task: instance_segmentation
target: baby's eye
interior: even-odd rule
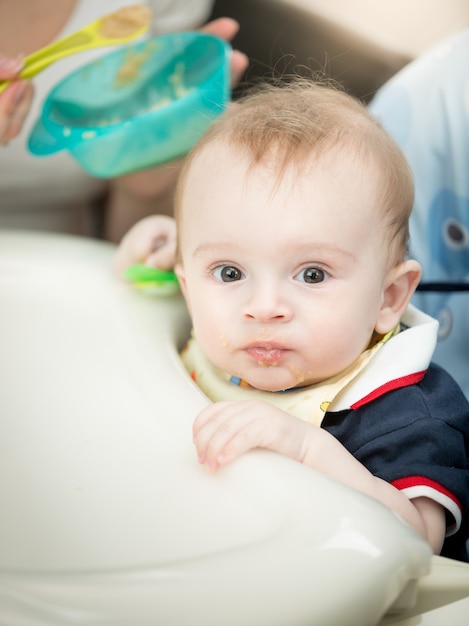
[[[315,267],[308,267],[299,272],[295,277],[295,279],[309,284],[315,284],[323,282],[327,276],[326,272],[319,268]]]
[[[233,282],[238,281],[244,278],[243,272],[238,268],[234,266],[223,265],[216,268],[213,272],[213,276],[218,280],[224,282]]]

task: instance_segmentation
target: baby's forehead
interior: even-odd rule
[[[291,181],[305,180],[317,171],[326,169],[345,171],[349,170],[352,176],[360,176],[365,173],[363,184],[375,186],[380,179],[382,173],[371,156],[346,144],[342,145],[336,143],[314,146],[306,145],[290,146],[277,142],[267,144],[261,152],[247,143],[239,140],[235,137],[216,137],[205,143],[191,155],[186,167],[186,182],[200,181],[200,176],[209,181],[234,171],[239,175],[240,181],[260,176],[268,182],[279,185]]]
[[[335,149],[305,153],[302,158],[293,158],[290,153],[282,151],[281,147],[265,152],[259,161],[246,146],[233,142],[225,142],[218,139],[207,143],[193,155],[186,171],[181,198],[181,210],[194,217],[204,210],[204,205],[217,203],[221,210],[225,205],[232,205],[230,199],[235,197],[240,201],[249,203],[255,210],[256,202],[274,202],[277,207],[282,201],[291,216],[297,206],[299,211],[308,211],[316,202],[331,201],[337,206],[344,205],[343,199],[353,191],[354,197],[358,199],[356,211],[362,212],[380,204],[380,188],[377,175],[370,175],[367,162],[362,162],[347,151]],[[328,192],[329,187],[333,189],[334,193]]]

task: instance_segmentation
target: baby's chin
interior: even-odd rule
[[[279,392],[296,387],[299,387],[303,385],[302,381],[299,382],[290,372],[282,372],[278,371],[274,368],[265,368],[265,372],[259,372],[252,376],[242,377],[252,387],[259,390],[269,392]]]

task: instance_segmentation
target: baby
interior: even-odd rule
[[[279,87],[263,87],[233,106],[218,119],[188,157],[180,178],[176,198],[177,250],[175,269],[193,322],[193,336],[181,355],[193,379],[213,402],[196,417],[192,431],[199,461],[212,471],[259,446],[286,455],[380,501],[414,527],[430,544],[435,552],[466,561],[469,507],[469,405],[459,387],[445,371],[430,362],[436,340],[437,322],[408,304],[422,274],[418,262],[407,258],[408,221],[413,202],[412,173],[399,149],[360,103],[337,88],[301,80]],[[124,238],[116,260],[118,271],[135,260],[167,267],[174,262],[175,228],[169,218],[156,217],[141,222]],[[155,240],[166,244],[150,254]]]

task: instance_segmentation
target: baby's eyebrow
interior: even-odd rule
[[[199,257],[209,254],[217,253],[225,257],[228,250],[232,251],[237,249],[237,246],[231,242],[207,242],[199,245],[194,251],[193,255]]]
[[[301,242],[297,241],[295,244],[295,249],[301,254],[305,255],[306,257],[311,256],[315,257],[316,256],[326,254],[345,257],[351,260],[357,259],[354,253],[341,247],[333,242]]]
[[[318,242],[302,241],[295,240],[294,245],[290,242],[285,244],[285,250],[279,249],[278,253],[282,255],[289,252],[293,247],[297,256],[304,256],[306,260],[319,261],[322,256],[326,255],[330,257],[342,258],[351,261],[357,260],[354,253],[339,246],[334,242]],[[215,242],[206,242],[197,246],[193,253],[194,257],[201,257],[209,255],[214,255],[222,257],[232,256],[241,250],[241,246],[232,241]]]

